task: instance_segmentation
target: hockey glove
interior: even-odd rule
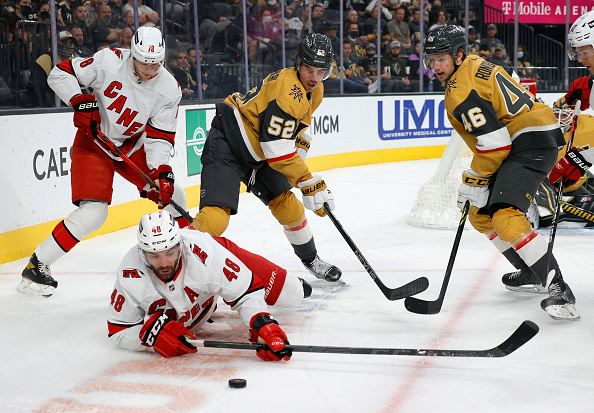
[[[195,335],[180,323],[171,319],[167,315],[160,313],[156,313],[145,322],[139,334],[140,339],[144,345],[154,347],[154,350],[162,356],[167,358],[179,356],[190,353],[196,353],[197,349],[186,341],[185,335],[195,339]]]
[[[593,82],[593,79],[589,76],[583,76],[573,81],[570,87],[568,92],[565,96],[565,100],[568,105],[575,106],[576,100],[580,100],[581,104],[580,108],[582,111],[587,109],[591,106],[589,100]]]
[[[468,168],[462,175],[462,182],[458,189],[458,195],[457,204],[460,209],[464,209],[464,205],[467,199],[472,206],[479,208],[485,207],[489,196],[489,190],[488,185],[490,179],[479,174]]]
[[[99,128],[101,121],[97,100],[96,102],[94,95],[88,94],[83,94],[71,98],[70,102],[75,112],[73,119],[74,125],[78,128],[83,129],[89,135],[91,135],[90,130],[92,122],[96,121]]]
[[[150,176],[159,187],[159,191],[147,184],[141,192],[140,197],[147,198],[156,203],[159,207],[160,210],[169,203],[174,190],[174,182],[175,178],[171,168],[169,165],[162,165],[157,168],[150,171]]]
[[[327,215],[323,206],[324,202],[327,202],[331,211],[335,209],[334,202],[334,198],[332,194],[328,189],[322,177],[318,175],[306,181],[297,183],[301,190],[303,197],[303,203],[304,207],[315,212],[317,215],[322,217]]]
[[[549,180],[552,185],[557,186],[560,179],[568,186],[575,184],[592,165],[591,163],[585,160],[576,147],[572,147],[563,158],[560,159],[549,175]]]
[[[284,360],[288,361],[292,355],[292,351],[284,348],[286,344],[290,344],[285,333],[279,326],[277,321],[273,319],[271,315],[266,313],[259,313],[252,317],[250,324],[250,341],[262,343],[262,340],[266,345],[261,345],[257,352],[257,356],[264,361],[277,361]]]
[[[307,134],[303,133],[302,135],[297,137],[295,141],[295,145],[297,152],[305,163],[306,160],[308,151],[309,151],[311,142],[312,141],[312,137]]]

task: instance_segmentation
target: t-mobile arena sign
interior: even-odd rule
[[[566,0],[523,0],[518,2],[518,21],[526,24],[530,23],[537,24],[565,24],[567,4]],[[485,5],[503,11],[506,22],[515,19],[515,12],[516,2],[508,0],[484,0]],[[594,2],[591,0],[571,0],[569,8],[570,14],[570,24],[583,14],[594,9]],[[487,21],[486,23],[497,23],[495,22]]]

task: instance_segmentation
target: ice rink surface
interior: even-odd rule
[[[250,351],[200,348],[197,354],[167,360],[154,353],[136,353],[114,348],[107,338],[106,310],[114,282],[114,273],[122,257],[135,242],[135,227],[87,240],[51,267],[60,284],[53,297],[47,299],[24,296],[15,292],[26,258],[0,266],[0,328],[0,413],[41,412],[437,412],[592,412],[594,408],[594,289],[592,256],[594,231],[582,229],[558,231],[554,251],[568,283],[576,295],[581,322],[553,321],[539,306],[542,295],[508,292],[501,283],[501,275],[512,268],[485,238],[472,229],[464,232],[442,311],[436,315],[418,315],[407,312],[402,301],[390,301],[385,298],[328,218],[320,218],[308,212],[320,256],[342,268],[342,281],[332,284],[315,279],[302,267],[268,209],[250,194],[241,194],[239,214],[233,217],[225,236],[310,281],[314,288],[312,296],[296,309],[272,309],[293,344],[362,347],[488,349],[502,342],[526,319],[539,325],[540,333],[516,352],[501,359],[295,353],[289,362],[265,363]],[[423,229],[409,226],[406,221],[418,188],[437,168],[438,159],[337,169],[322,173],[336,200],[336,216],[385,284],[392,288],[424,275],[429,279],[429,289],[417,296],[426,300],[437,299],[453,241],[455,231]],[[216,340],[247,341],[247,333],[237,316],[221,301],[212,323],[197,338]],[[231,378],[246,378],[247,389],[231,389],[226,382]]]

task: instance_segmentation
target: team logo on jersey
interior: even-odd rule
[[[456,84],[456,80],[455,79],[453,80],[448,80],[445,88],[447,94],[448,91],[449,93],[451,89],[453,89],[457,88]]]
[[[293,98],[299,100],[300,103],[303,96],[303,94],[301,90],[298,86],[294,85],[291,91],[290,95],[293,95]]]

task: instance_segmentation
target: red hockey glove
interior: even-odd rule
[[[585,160],[576,148],[572,147],[563,158],[560,159],[549,175],[549,180],[552,185],[557,186],[558,181],[562,179],[566,186],[570,186],[576,183],[586,172],[592,165],[592,164]]]
[[[88,94],[83,94],[71,98],[71,104],[75,112],[73,117],[74,125],[78,128],[90,130],[92,121],[97,122],[97,127],[99,128],[101,120],[97,102],[95,99],[94,95]]]
[[[169,203],[174,190],[174,175],[170,166],[168,165],[162,165],[157,168],[150,171],[150,176],[159,187],[159,191],[147,184],[140,193],[140,197],[147,198],[159,205],[159,209],[161,209]]]
[[[587,110],[590,106],[589,100],[593,82],[593,79],[589,76],[583,76],[573,81],[571,84],[568,92],[565,96],[565,100],[568,105],[573,106],[575,105],[576,100],[580,100],[581,104],[580,108],[583,112],[583,110]]]
[[[285,348],[285,344],[290,344],[286,335],[280,327],[277,321],[273,319],[271,315],[266,313],[260,313],[252,317],[250,324],[250,342],[259,342],[259,337],[267,344],[260,347],[257,351],[257,356],[264,361],[277,361],[284,360],[288,361],[292,355],[292,351]]]
[[[139,334],[140,339],[144,345],[153,346],[155,351],[164,357],[168,358],[197,352],[196,348],[187,342],[185,336],[189,336],[195,340],[195,335],[180,323],[173,320],[164,314],[156,313],[145,322]]]

